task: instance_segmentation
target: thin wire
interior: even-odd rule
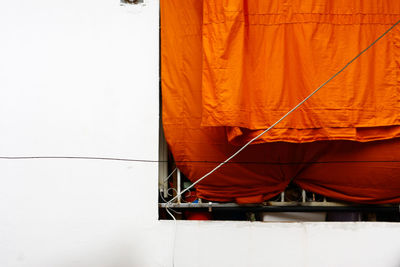
[[[7,160],[20,160],[41,159],[65,159],[86,160],[96,160],[113,161],[117,161],[136,162],[146,162],[150,163],[169,162],[167,161],[154,160],[140,159],[118,158],[114,157],[100,157],[80,156],[0,156],[0,159]]]
[[[172,267],[176,266],[175,265],[175,253],[176,243],[177,227],[178,229],[177,221],[174,215],[169,211],[170,207],[169,208],[170,202],[167,202],[165,207],[168,214],[173,218],[174,222],[173,243],[172,241]]]
[[[160,160],[138,159],[121,158],[109,157],[101,157],[79,156],[0,156],[0,160],[19,160],[52,159],[60,159],[83,160],[93,160],[116,161],[133,162],[156,163],[165,163],[169,161],[165,160]],[[400,160],[367,160],[363,161],[359,160],[351,160],[347,161],[315,161],[293,162],[272,162],[264,161],[266,162],[254,161],[234,161],[226,162],[226,164],[244,164],[277,165],[286,165],[309,164],[319,164],[342,163],[383,163],[388,162],[386,163],[394,162],[392,163],[400,162]],[[214,164],[223,163],[223,161],[194,160],[184,160],[180,161],[173,161],[179,163],[205,163]],[[167,181],[172,173],[164,179]],[[176,168],[172,171],[174,172],[177,170]]]
[[[310,98],[322,88],[333,79],[341,73],[351,64],[380,40],[382,38],[388,33],[396,26],[400,23],[400,20],[399,20],[394,24],[366,48],[357,55],[352,59],[343,67],[326,81],[305,98],[289,111],[282,117],[277,121],[265,130],[255,137],[249,141],[228,158],[210,171],[201,177],[191,185],[182,191],[168,202],[166,206],[168,206],[168,203],[172,203],[178,197],[193,187],[200,182],[213,173],[228,162],[235,157],[248,146],[263,135],[268,132],[298,108],[302,105]]]
[[[164,182],[168,181],[168,180],[173,174],[177,169],[177,167],[162,181]],[[167,193],[168,195],[168,192]]]
[[[177,221],[175,217],[171,212],[171,211],[175,213],[176,214],[182,214],[182,212],[179,212],[169,207],[170,204],[166,201],[162,195],[161,191],[160,190],[159,194],[161,198],[166,204],[165,209],[166,207],[166,212],[173,218],[174,222],[173,238],[172,247],[172,267],[176,266],[175,265],[175,250],[176,244],[177,226]],[[164,182],[168,181],[168,180],[172,175],[176,170],[177,172],[177,166],[167,177],[163,179]],[[170,189],[174,189],[176,193],[177,193],[177,189],[176,191],[175,188],[169,188],[168,190],[167,188],[167,193],[168,197],[170,195],[169,192]]]
[[[352,163],[396,163],[400,162],[400,160],[352,160],[349,160],[345,161],[314,161],[282,162],[272,162],[264,161],[266,162],[256,161],[247,161],[239,162],[241,161],[227,162],[226,164],[245,164],[266,165],[291,165],[312,164],[331,164]],[[185,161],[183,162],[196,163],[209,163],[211,164],[222,163],[222,161]]]

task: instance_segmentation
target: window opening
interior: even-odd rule
[[[231,202],[217,202],[199,198],[196,195],[195,189],[193,188],[177,199],[169,207],[174,210],[174,215],[177,220],[222,220],[245,221],[283,222],[318,221],[379,221],[400,222],[400,205],[395,204],[377,205],[360,204],[340,201],[335,199],[325,197],[325,196],[304,190],[294,183],[290,183],[285,190],[267,201],[257,204],[239,204]],[[173,157],[168,148],[163,131],[162,124],[160,118],[159,151],[159,204],[159,220],[172,220],[165,210],[167,202],[177,195],[183,190],[189,187],[192,183],[180,170],[176,168]]]
[[[204,199],[197,198],[192,191],[187,191],[188,195],[184,195],[178,198],[169,206],[175,210],[177,219],[226,220],[270,221],[285,220],[283,216],[272,219],[273,215],[284,215],[288,218],[299,221],[311,221],[315,218],[318,221],[400,221],[399,204],[381,205],[370,205],[353,203],[340,201],[322,196],[314,193],[305,191],[294,184],[290,184],[285,190],[265,202],[258,204],[251,204],[241,205],[236,203],[214,202]],[[165,137],[160,132],[160,158],[159,195],[159,219],[171,219],[165,211],[166,203],[190,185],[191,183],[175,166],[172,155],[166,150],[165,138],[161,146],[161,139]],[[342,69],[326,82],[328,82],[347,67],[355,58]],[[308,213],[312,213],[310,216],[300,216]],[[311,215],[316,215],[319,213],[319,217],[312,217]],[[172,176],[168,179],[164,179],[170,174]],[[365,49],[360,53],[365,53]],[[399,23],[398,21],[392,28]],[[168,163],[164,162],[167,158]]]
[[[184,195],[169,206],[177,212],[175,215],[177,220],[228,220],[251,221],[268,221],[272,222],[277,221],[387,221],[400,222],[400,218],[399,205],[372,205],[344,202],[333,199],[327,198],[321,195],[306,191],[294,184],[290,184],[284,191],[269,200],[259,204],[243,204],[209,201],[210,200],[196,198],[195,191],[189,191]],[[178,170],[168,183],[167,197],[163,197],[163,193],[160,189],[159,206],[159,219],[171,219],[169,215],[165,212],[166,202],[183,189],[187,188],[192,183]]]

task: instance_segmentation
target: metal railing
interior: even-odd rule
[[[167,206],[174,209],[208,209],[210,212],[212,209],[225,210],[242,210],[254,212],[286,212],[290,211],[303,212],[340,211],[381,212],[400,212],[400,205],[396,204],[378,205],[360,204],[335,201],[329,200],[325,197],[303,190],[299,193],[299,197],[297,201],[287,200],[286,191],[281,192],[277,197],[272,200],[256,204],[248,204],[226,203],[205,201],[201,199],[195,203],[191,203],[185,202],[180,195],[182,188],[182,175],[178,168],[174,179],[176,187],[172,189],[174,194],[168,194],[168,181],[160,179],[160,193],[165,197],[179,195],[174,203],[171,203]],[[166,208],[166,203],[159,203],[159,208]]]

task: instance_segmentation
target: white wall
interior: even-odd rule
[[[119,6],[119,0],[71,0],[65,1],[43,0],[0,1],[0,156],[89,156],[157,159],[158,147],[158,0],[145,0],[145,5],[133,6]],[[145,163],[81,160],[48,159],[44,160],[0,160],[0,267],[102,267],[171,266],[173,222],[157,222],[157,164]],[[277,224],[236,222],[179,222],[176,235],[176,266],[400,266],[400,224],[344,223],[297,224],[293,223]]]

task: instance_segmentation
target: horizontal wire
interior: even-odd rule
[[[61,159],[84,160],[93,160],[116,161],[137,162],[150,163],[166,163],[171,162],[166,160],[133,159],[125,158],[103,157],[75,156],[0,156],[0,159],[7,160],[14,160],[47,159]],[[250,164],[273,165],[287,165],[310,164],[318,164],[341,163],[392,163],[400,162],[400,160],[350,160],[348,161],[311,161],[289,162],[279,162],[265,161],[261,162],[257,161],[233,161],[225,163],[227,164]],[[222,163],[223,161],[196,160],[183,160],[181,161],[170,161],[177,163],[209,163],[213,164],[218,163]]]
[[[83,160],[95,160],[112,161],[116,161],[137,162],[156,163],[161,162],[169,162],[167,161],[154,160],[144,159],[132,159],[126,158],[106,157],[102,157],[80,156],[0,156],[0,159],[7,160],[24,160],[45,159],[62,159]]]
[[[133,162],[154,163],[166,163],[171,162],[166,160],[135,159],[125,158],[103,157],[77,156],[0,156],[0,160],[25,160],[48,159],[60,159],[83,160],[92,160],[115,161]],[[332,163],[336,164],[345,163],[396,163],[400,162],[400,160],[351,160],[347,161],[310,161],[288,162],[279,162],[265,161],[261,162],[257,161],[230,161],[225,164],[248,164],[271,165],[288,165],[311,164],[328,164]],[[222,163],[223,161],[196,160],[183,160],[181,161],[171,161],[176,163],[208,163],[213,164],[218,163]]]
[[[368,160],[362,161],[358,160],[354,160],[350,161],[316,161],[296,162],[252,162],[248,161],[242,162],[228,162],[225,164],[250,164],[271,165],[290,165],[309,164],[328,164],[333,163],[337,164],[342,163],[395,163],[400,162],[400,160]],[[221,163],[223,162],[217,161],[184,161],[182,162],[201,163]],[[175,161],[178,162],[179,164],[179,161]]]

